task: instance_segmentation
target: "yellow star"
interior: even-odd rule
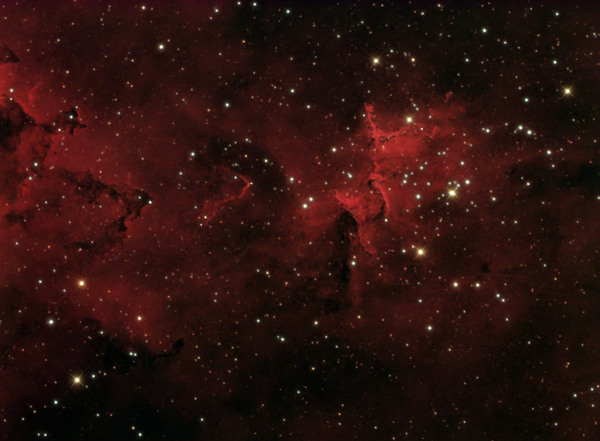
[[[446,200],[447,200],[451,198],[455,198],[460,199],[457,194],[457,189],[450,189],[446,188],[448,191],[448,196]]]
[[[413,119],[415,115],[414,113],[413,115],[409,116],[403,115],[406,119],[405,125],[413,123]]]
[[[563,90],[563,94],[559,101],[566,97],[567,96],[571,96],[576,99],[578,99],[573,95],[572,88],[574,86],[566,87],[565,87],[561,85],[561,86]]]
[[[372,61],[372,65],[374,66],[381,65],[382,63],[382,61],[381,56],[370,56],[370,57]]]
[[[555,105],[556,106],[561,100],[567,96],[573,97],[575,99],[579,102],[581,102],[574,96],[573,92],[573,88],[575,84],[574,82],[571,86],[567,86],[567,87],[561,85],[561,87],[563,90],[563,94],[560,99],[559,99]]]
[[[87,390],[94,395],[87,387],[86,385],[82,383],[81,378],[89,368],[92,365],[90,364],[83,372],[80,376],[74,376],[69,372],[66,369],[62,368],[73,378],[73,382],[69,388],[63,396],[63,399],[71,389],[71,388],[77,384],[82,384],[86,389]]]
[[[426,253],[425,249],[426,251],[427,246],[425,246],[425,247],[417,249],[417,253],[415,257],[415,259],[421,257],[427,257]]]

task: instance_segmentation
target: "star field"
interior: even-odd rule
[[[598,104],[600,14],[592,3],[345,2],[99,2],[79,1],[0,3],[0,385],[0,433],[8,439],[101,440],[292,439],[299,440],[594,439],[598,437],[600,306],[598,274],[600,187]]]

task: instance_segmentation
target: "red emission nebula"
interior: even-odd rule
[[[593,6],[577,3],[355,2],[116,2],[78,1],[0,3],[0,440],[111,440],[565,440],[598,439],[600,307],[599,266],[600,171],[598,133],[600,15]]]

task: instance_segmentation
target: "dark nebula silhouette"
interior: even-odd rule
[[[15,63],[20,61],[18,57],[16,55],[9,47],[4,44],[0,43],[0,64]]]

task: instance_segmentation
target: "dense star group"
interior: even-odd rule
[[[376,3],[148,2],[144,4],[61,2],[58,6],[37,1],[27,5],[0,3],[0,264],[0,433],[15,439],[294,439],[298,440],[593,439],[598,436],[596,405],[600,388],[597,314],[600,182],[597,117],[599,12],[582,4],[490,4]]]

